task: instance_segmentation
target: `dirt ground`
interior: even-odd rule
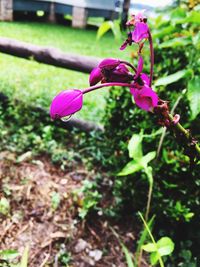
[[[113,233],[111,227],[118,233],[120,240],[133,250],[136,240],[129,222],[118,223],[109,221],[100,214],[96,213],[85,220],[81,220],[78,216],[78,205],[74,202],[73,191],[80,188],[84,179],[89,179],[94,176],[94,172],[88,172],[84,166],[80,164],[74,167],[70,167],[68,171],[62,171],[57,167],[46,157],[24,159],[17,163],[16,154],[5,151],[0,153],[0,198],[5,197],[10,201],[10,208],[7,215],[0,214],[0,250],[15,249],[22,255],[24,249],[28,244],[29,248],[29,267],[43,267],[47,266],[58,267],[72,266],[83,267],[91,266],[102,267],[123,267],[127,266],[119,241]],[[60,198],[60,202],[57,209],[52,208],[52,196],[55,192],[59,194]],[[63,263],[60,257],[70,257],[68,265]],[[143,259],[141,266],[148,266]]]

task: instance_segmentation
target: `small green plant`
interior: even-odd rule
[[[19,254],[17,250],[10,249],[6,250],[0,250],[0,267],[28,267],[28,260],[29,250],[29,246],[26,246],[23,252],[21,259],[19,263],[13,263],[13,261],[16,261],[16,258],[19,257]]]
[[[2,197],[0,200],[0,214],[4,215],[8,215],[10,210],[10,205],[8,200],[6,199],[8,198]]]
[[[173,252],[174,248],[174,244],[170,238],[168,237],[163,237],[156,242],[152,234],[151,230],[152,226],[155,216],[153,216],[149,222],[148,224],[140,212],[139,215],[144,224],[144,230],[143,230],[137,246],[136,253],[133,255],[128,249],[120,240],[119,236],[113,228],[111,228],[112,231],[118,240],[121,246],[123,252],[125,256],[126,262],[128,267],[140,267],[141,263],[142,251],[146,251],[146,252],[150,253],[150,261],[152,266],[156,266],[159,261],[160,267],[164,267],[164,264],[162,258],[164,256],[170,255]],[[152,242],[146,243],[146,242],[149,238],[148,239],[149,236]]]
[[[148,225],[141,213],[139,213],[139,215],[144,224],[145,228],[147,231],[152,242],[150,243],[148,243],[142,246],[142,249],[147,252],[150,253],[150,261],[153,266],[157,264],[158,261],[160,265],[160,267],[164,267],[164,264],[162,258],[164,256],[170,255],[173,252],[174,248],[174,244],[172,240],[168,237],[163,237],[156,242]]]
[[[65,244],[61,244],[60,249],[57,255],[58,255],[58,259],[60,263],[63,267],[68,267],[72,259],[72,257],[71,253],[66,250]]]
[[[60,199],[60,194],[59,193],[54,191],[53,193],[52,191],[51,198],[51,207],[55,212],[56,208],[57,210],[60,204],[61,198]]]
[[[145,135],[142,130],[139,134],[134,134],[130,140],[128,144],[128,146],[129,156],[132,160],[126,164],[126,166],[116,175],[121,176],[125,176],[134,174],[136,172],[142,171],[145,173],[148,180],[149,186],[148,199],[146,208],[146,212],[145,219],[148,220],[148,218],[150,207],[152,193],[153,187],[153,180],[152,167],[148,165],[150,161],[152,161],[155,157],[157,152],[153,151],[152,151],[143,156],[142,143],[144,137],[152,137],[152,135],[156,135],[161,133],[160,129],[156,132],[149,135]]]
[[[79,206],[78,213],[79,211],[79,217],[82,219],[84,219],[89,212],[89,211],[94,210],[99,210],[99,208],[97,206],[101,198],[101,194],[98,192],[97,187],[97,183],[93,181],[85,180],[82,187],[74,192],[74,198]]]

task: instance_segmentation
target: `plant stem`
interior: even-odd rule
[[[159,157],[159,156],[163,142],[167,131],[167,127],[164,127],[162,133],[161,137],[160,138],[159,143],[156,154],[157,155],[156,158],[157,160]],[[183,95],[180,95],[177,99],[171,110],[171,114],[174,115],[174,112],[179,103],[183,96]],[[186,92],[182,93],[184,94]]]
[[[146,209],[145,220],[148,221],[149,212],[150,210],[150,206],[151,202],[152,194],[153,185],[151,185],[149,186],[148,197]]]
[[[125,64],[133,69],[136,74],[137,70],[137,69],[130,63],[126,61],[121,61],[120,59],[120,62]]]
[[[148,226],[148,225],[140,212],[139,211],[139,215],[142,220],[147,231],[154,245],[157,247],[157,244],[153,236],[149,227]],[[164,267],[164,264],[161,257],[159,253],[158,254],[159,258],[158,258],[160,266],[163,267]]]
[[[150,69],[150,79],[149,86],[151,87],[152,84],[153,74],[154,58],[154,53],[153,44],[152,37],[150,31],[149,32],[149,36],[148,41],[149,39],[150,53],[150,60],[151,64]]]
[[[172,114],[168,114],[169,119],[173,126],[172,127],[175,131],[184,136],[186,140],[190,142],[192,145],[192,139],[189,131],[188,131],[179,123],[173,125],[173,116]],[[200,158],[200,148],[198,144],[199,143],[195,143],[194,141],[193,146],[195,151],[199,158]]]
[[[98,89],[105,87],[116,86],[129,87],[133,86],[131,84],[127,83],[114,82],[110,82],[108,83],[104,83],[93,86],[90,87],[82,90],[83,95],[84,94],[92,91]]]

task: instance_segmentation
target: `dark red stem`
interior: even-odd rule
[[[149,85],[151,88],[153,76],[154,58],[154,53],[153,44],[152,37],[150,31],[149,32],[149,36],[148,41],[149,39],[150,53],[150,60],[151,64],[150,69],[150,80]]]
[[[132,85],[128,83],[112,82],[108,83],[99,84],[94,86],[92,86],[88,88],[86,88],[82,90],[83,94],[90,92],[94,90],[99,89],[104,87],[117,86],[127,87],[131,87]]]

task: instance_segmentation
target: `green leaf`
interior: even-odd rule
[[[6,199],[8,198],[2,197],[0,200],[0,214],[7,215],[9,213],[10,209],[10,205],[8,200]]]
[[[181,46],[185,46],[191,43],[192,43],[192,39],[188,37],[184,38],[186,37],[181,37],[183,38],[174,38],[164,42],[159,45],[159,48],[175,48]]]
[[[56,210],[59,206],[61,199],[60,198],[60,194],[59,193],[54,191],[53,193],[52,191],[51,202],[51,206],[53,210]]]
[[[200,24],[200,19],[199,12],[194,10],[190,12],[189,15],[188,17],[187,15],[186,22],[191,23],[193,23]]]
[[[157,240],[157,244],[158,252],[160,256],[169,255],[173,252],[174,248],[174,244],[172,240],[168,237],[165,237],[161,238],[158,242]]]
[[[190,108],[192,112],[192,119],[195,119],[198,114],[199,114],[200,110],[200,77],[195,76],[192,80],[189,81],[188,86],[188,90],[187,95],[189,102]]]
[[[191,70],[183,70],[179,71],[173,74],[169,75],[165,77],[163,77],[157,80],[154,85],[156,86],[165,85],[166,85],[176,82],[181,79],[189,75],[191,75]]]
[[[155,265],[158,261],[159,260],[159,256],[158,252],[153,252],[152,254],[151,252],[150,259],[151,265]]]
[[[113,33],[115,37],[115,39],[119,39],[118,40],[121,38],[121,34],[119,22],[117,21],[106,21],[101,24],[102,25],[98,28],[97,35],[97,40],[99,40],[104,34],[110,30],[112,30]]]
[[[143,247],[141,248],[147,252],[153,252],[157,251],[157,246],[153,243],[149,243],[148,244],[141,246]]]
[[[128,144],[129,157],[131,158],[138,159],[142,158],[143,153],[142,150],[142,145],[143,135],[141,134],[134,134],[130,140]]]
[[[111,21],[105,21],[105,23],[104,21],[98,29],[97,34],[97,40],[98,40],[107,32],[112,29],[113,25],[113,22]]]
[[[185,18],[186,16],[186,10],[180,7],[176,7],[178,8],[173,9],[171,13],[171,18],[173,19],[173,23],[175,19]]]
[[[149,162],[153,160],[156,156],[156,152],[154,151],[152,151],[146,154],[146,155],[142,157],[142,161],[141,162],[144,168],[146,168]]]
[[[132,174],[143,169],[143,166],[138,162],[134,160],[130,161],[122,170],[122,171],[117,174],[117,176],[124,176]]]
[[[189,23],[200,24],[200,19],[199,12],[194,10],[192,11],[188,14],[188,16],[183,19],[178,20],[176,23],[178,24]]]
[[[126,260],[128,267],[135,267],[134,263],[133,262],[131,254],[125,245],[121,242],[120,243],[122,247],[122,249],[125,255]]]
[[[119,21],[114,21],[114,23],[113,23],[111,28],[116,40],[120,40],[121,36],[121,33]]]
[[[28,258],[29,250],[29,246],[26,246],[24,250],[20,264],[20,267],[28,267]]]
[[[158,38],[162,38],[166,36],[167,35],[172,34],[175,30],[176,32],[176,28],[173,26],[171,25],[167,27],[166,26],[160,29],[154,31],[153,35],[153,39]]]
[[[186,220],[188,223],[194,215],[194,213],[192,212],[188,212],[190,213],[184,214],[185,221]]]
[[[4,250],[0,251],[0,258],[6,260],[11,260],[19,256],[19,254],[17,250],[7,249],[9,250]]]

